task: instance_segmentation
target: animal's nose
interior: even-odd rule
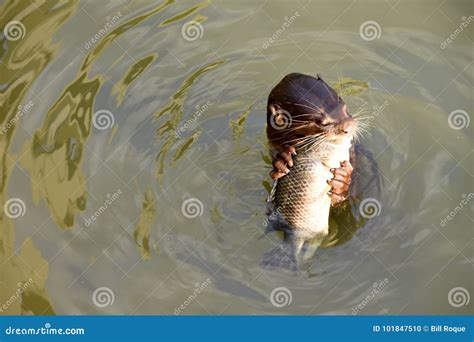
[[[343,133],[348,134],[353,133],[355,130],[357,126],[357,122],[353,118],[349,118],[345,120],[342,125],[342,129]]]

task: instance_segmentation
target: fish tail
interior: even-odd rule
[[[295,272],[299,270],[299,264],[297,259],[297,255],[295,254],[294,250],[291,245],[285,244],[276,247],[265,253],[262,258],[261,266],[266,269],[282,269],[291,271]]]

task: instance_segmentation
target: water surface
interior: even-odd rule
[[[467,124],[472,110],[473,4],[469,1],[387,1],[156,1],[46,2],[6,1],[0,7],[1,28],[13,21],[20,21],[20,37],[2,35],[0,50],[0,123],[3,128],[0,138],[0,204],[16,199],[20,213],[0,211],[0,304],[6,303],[1,313],[18,314],[449,314],[472,313],[472,303],[452,304],[452,288],[463,288],[462,295],[473,294],[472,125]],[[328,240],[305,265],[304,275],[296,277],[265,271],[258,265],[262,255],[280,241],[275,234],[263,236],[270,167],[265,134],[266,98],[271,88],[288,72],[319,73],[342,92],[351,112],[363,108],[373,121],[372,133],[361,140],[378,164],[384,190],[377,196],[367,190],[358,200],[370,198],[380,205],[375,218],[361,219],[357,205],[352,209],[359,220],[337,221]],[[375,20],[375,38],[359,32],[362,23]],[[284,307],[271,295],[275,288],[284,288]],[[96,294],[103,290],[103,303]],[[448,115],[454,112],[461,122]]]

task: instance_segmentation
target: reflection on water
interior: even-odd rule
[[[469,306],[451,307],[446,297],[451,288],[462,287],[473,294],[471,212],[467,207],[442,226],[438,223],[469,195],[472,182],[472,126],[455,127],[448,119],[448,113],[467,113],[472,106],[470,25],[449,46],[439,47],[469,13],[469,1],[440,5],[432,13],[429,0],[389,7],[382,3],[360,4],[349,1],[329,5],[318,2],[259,3],[242,5],[238,2],[180,1],[91,3],[84,1],[7,1],[1,5],[0,28],[15,24],[15,31],[4,31],[0,46],[0,205],[16,202],[22,212],[0,211],[0,312],[10,314],[156,314],[171,314],[206,278],[212,281],[181,314],[308,313],[349,313],[371,292],[372,284],[389,279],[378,297],[357,313],[465,313]],[[372,133],[361,141],[378,164],[384,185],[382,194],[370,191],[367,183],[351,208],[332,210],[329,235],[315,256],[305,263],[305,276],[296,278],[262,270],[258,263],[263,253],[279,242],[279,237],[265,232],[265,200],[271,185],[268,175],[271,165],[267,150],[265,132],[266,95],[284,74],[294,71],[323,75],[345,99],[352,113],[362,109],[373,121]],[[377,40],[360,39],[361,18],[377,20],[383,30]],[[98,287],[106,287],[116,295],[114,304],[104,308],[95,307],[92,295]],[[293,301],[284,307],[273,306],[270,296],[276,286],[290,290]],[[381,206],[373,217],[360,216],[359,205],[366,198],[374,198]],[[362,181],[373,179],[369,162],[361,166]],[[97,113],[107,113],[110,125],[98,127]],[[300,14],[283,30],[277,31],[296,10]]]
[[[164,141],[157,157],[158,170],[157,171],[158,177],[161,181],[164,172],[165,164],[169,162],[166,159],[168,152],[176,143],[176,136],[175,132],[182,120],[183,114],[183,103],[190,88],[200,76],[218,67],[226,61],[221,60],[206,65],[193,72],[181,85],[176,93],[173,94],[169,103],[161,110],[154,115],[157,121],[167,114],[169,114],[169,116],[160,127],[156,131],[156,135],[159,142]],[[191,137],[177,148],[172,160],[172,164],[183,155],[186,150],[192,147],[192,145],[197,139],[202,132],[198,129],[193,133]]]
[[[144,197],[143,206],[139,221],[134,231],[134,235],[135,241],[139,247],[142,258],[146,259],[150,258],[151,251],[150,250],[150,233],[152,228],[155,221],[155,196],[152,190],[146,190]]]
[[[10,2],[3,5],[0,23],[3,28],[12,18],[20,19],[30,32],[19,41],[15,40],[2,45],[0,56],[2,62],[0,66],[0,77],[2,85],[0,116],[2,125],[12,120],[17,113],[17,108],[22,104],[32,84],[43,71],[58,52],[59,46],[52,43],[52,36],[47,32],[56,32],[74,12],[77,4],[72,2],[59,7],[53,6],[52,2],[37,6],[33,3],[17,2]],[[0,302],[9,304],[2,307],[2,311],[11,314],[27,313],[31,312],[35,314],[54,314],[45,286],[49,271],[48,262],[43,258],[30,237],[22,242],[20,250],[15,248],[15,231],[13,223],[4,211],[0,213],[1,235],[1,243],[0,254],[2,262],[0,268],[1,280],[4,287],[0,293]],[[5,192],[16,158],[7,153],[15,133],[16,124],[0,136],[1,152],[1,169],[0,192],[2,207],[8,198]],[[19,297],[11,298],[13,294],[17,295],[23,283],[31,279],[31,283]],[[7,42],[4,38],[3,43]]]
[[[123,78],[113,87],[111,95],[115,95],[117,98],[117,105],[120,105],[122,102],[127,89],[133,81],[137,79],[146,69],[150,64],[156,60],[157,56],[156,55],[152,55],[145,57],[140,60],[130,67],[129,70]]]

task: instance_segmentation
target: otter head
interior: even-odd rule
[[[267,107],[267,134],[271,145],[275,146],[294,145],[303,141],[306,136],[319,136],[324,137],[326,141],[336,144],[352,140],[357,127],[357,122],[348,112],[346,104],[332,88],[318,75],[317,79],[311,76],[295,73],[286,76],[274,87],[269,96]]]

